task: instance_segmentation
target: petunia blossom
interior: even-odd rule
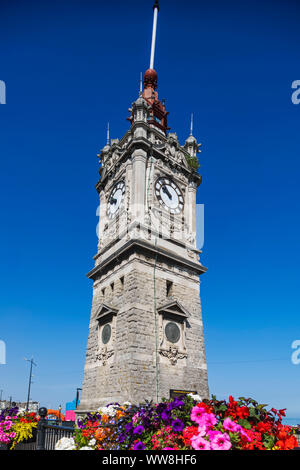
[[[211,448],[210,444],[207,440],[202,437],[196,436],[195,436],[191,438],[191,443],[192,447],[196,450],[211,450]]]
[[[233,421],[229,418],[226,418],[223,423],[223,426],[225,430],[232,432],[238,432],[240,426]]]
[[[213,440],[212,439],[211,446],[212,450],[228,450],[231,448],[232,444],[231,444],[229,435],[226,433],[222,434],[221,432],[220,434],[216,435]]]
[[[191,413],[191,420],[199,424],[201,423],[201,421],[202,417],[205,412],[205,409],[202,407],[196,406],[192,408]]]

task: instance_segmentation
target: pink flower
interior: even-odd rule
[[[161,450],[177,450],[171,447],[166,447]]]
[[[211,448],[210,444],[207,440],[202,437],[197,436],[193,436],[191,440],[192,447],[196,450],[211,450]]]
[[[202,415],[205,414],[205,408],[196,406],[192,408],[191,415],[191,420],[199,424],[201,421]]]
[[[232,444],[231,444],[229,435],[226,433],[222,434],[222,432],[214,437],[211,443],[211,446],[213,450],[228,450],[231,448]]]
[[[201,417],[198,422],[199,426],[206,426],[206,428],[213,427],[217,422],[217,420],[214,414],[212,413],[203,413]]]
[[[210,441],[212,441],[216,435],[223,434],[219,431],[215,430],[209,430],[207,433],[208,436]]]
[[[251,440],[251,439],[248,435],[246,431],[239,425],[237,425],[237,429],[236,433],[237,432],[244,436],[248,441],[249,443]]]
[[[223,427],[228,431],[233,432],[238,432],[238,431],[241,426],[240,426],[233,421],[229,418],[226,418],[223,423]]]
[[[198,435],[199,437],[203,437],[206,433],[206,425],[202,424],[204,425],[199,425],[198,428]]]

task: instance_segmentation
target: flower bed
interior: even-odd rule
[[[78,420],[74,438],[64,438],[57,443],[56,450],[216,450],[290,450],[298,446],[293,427],[282,425],[282,419],[285,414],[285,410],[267,410],[267,405],[259,404],[253,399],[240,398],[236,400],[230,396],[228,401],[218,401],[215,396],[210,400],[202,400],[196,395],[190,395],[185,397],[162,401],[158,404],[146,403],[140,406],[112,404],[100,409],[95,413],[90,413],[83,420]]]
[[[13,450],[17,444],[27,442],[33,442],[36,438],[36,431],[38,420],[38,418],[35,413],[20,412],[16,406],[15,408],[7,409],[3,410],[0,415],[0,443],[6,444],[7,448]]]

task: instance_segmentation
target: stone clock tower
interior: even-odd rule
[[[199,261],[199,251],[196,247],[196,191],[202,179],[197,170],[199,146],[191,133],[184,146],[179,145],[176,133],[168,132],[167,113],[164,102],[159,101],[157,90],[157,73],[151,68],[145,72],[143,89],[129,111],[131,127],[121,139],[108,140],[100,155],[100,178],[96,186],[100,199],[99,243],[94,268],[87,276],[93,280],[93,298],[81,401],[77,411],[81,414],[112,402],[122,402],[140,403],[147,399],[157,402],[163,397],[169,398],[172,390],[197,392],[203,398],[208,397],[207,371],[205,354],[200,296],[200,275],[207,270]]]

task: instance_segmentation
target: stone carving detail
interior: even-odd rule
[[[195,251],[188,249],[187,248],[187,253],[190,258],[196,261],[197,261],[197,253],[196,255]]]
[[[169,359],[171,364],[172,365],[176,365],[178,360],[187,358],[187,353],[181,352],[179,352],[179,349],[175,346],[170,346],[169,349],[160,349],[159,352],[161,355]]]
[[[113,350],[108,350],[106,346],[99,351],[97,351],[96,356],[96,361],[98,361],[102,362],[102,365],[105,366],[109,358],[113,356],[114,352]]]

